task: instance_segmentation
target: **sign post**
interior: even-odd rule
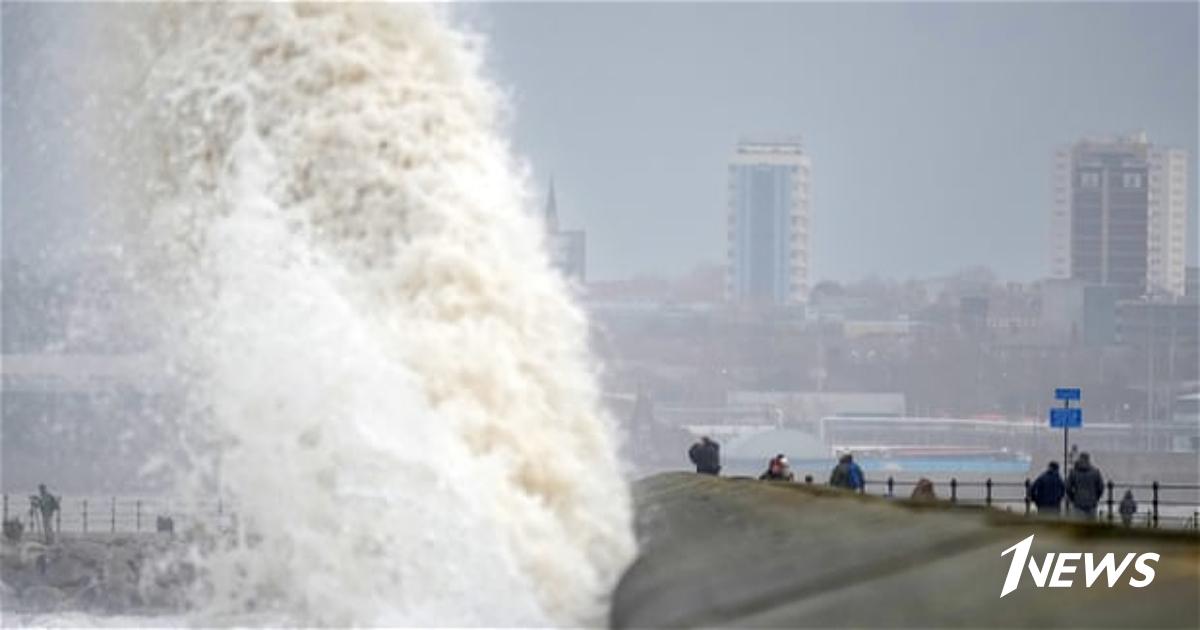
[[[1064,450],[1063,461],[1064,476],[1069,470],[1070,463],[1067,461],[1068,455],[1069,431],[1071,427],[1082,428],[1082,408],[1072,408],[1070,404],[1072,400],[1081,401],[1081,390],[1077,388],[1056,388],[1055,393],[1055,400],[1063,400],[1063,408],[1051,408],[1049,420],[1051,428],[1062,428],[1064,439],[1063,446]]]

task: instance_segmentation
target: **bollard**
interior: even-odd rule
[[[60,532],[62,531],[61,519],[62,515],[62,510],[60,509],[55,511],[55,531]]]
[[[82,529],[83,533],[87,533],[88,529],[88,516],[87,507],[88,503],[85,498],[82,502]]]
[[[1159,501],[1159,485],[1158,481],[1152,481],[1152,500],[1153,522],[1153,527],[1157,528],[1159,523],[1159,511],[1158,507]]]
[[[950,480],[951,497],[950,500],[953,503],[957,501],[957,480],[953,476]]]
[[[1114,499],[1113,497],[1114,485],[1111,479],[1107,481],[1107,491],[1108,497],[1107,501],[1108,515],[1108,523],[1113,523],[1114,513],[1113,507],[1114,505]]]
[[[990,507],[992,504],[992,492],[993,482],[991,478],[987,478],[985,483],[986,491],[985,504]]]
[[[140,533],[141,523],[141,507],[142,503],[141,500],[137,500],[135,506],[135,531]]]
[[[889,475],[887,482],[887,496],[890,498],[894,496],[894,481],[893,477]]]
[[[1031,497],[1030,499],[1031,480],[1027,478],[1024,481],[1025,493],[1024,498],[1025,514],[1029,516],[1031,509]]]
[[[111,533],[116,533],[116,497],[112,497],[111,500],[111,528],[110,526]]]

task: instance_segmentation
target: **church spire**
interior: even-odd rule
[[[549,233],[558,233],[558,221],[554,182],[553,177],[550,177],[549,186],[545,210],[545,218],[546,228]]]

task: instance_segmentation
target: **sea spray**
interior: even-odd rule
[[[195,494],[218,490],[236,506],[238,539],[204,554],[201,611],[212,619],[336,625],[515,625],[600,623],[608,592],[633,552],[629,496],[615,457],[614,427],[601,407],[584,317],[547,261],[538,220],[526,210],[525,182],[498,130],[499,97],[481,73],[477,42],[453,30],[435,9],[383,4],[199,4],[140,7],[138,46],[113,45],[127,52],[124,119],[114,151],[125,247],[164,330],[166,366],[187,390],[187,413],[180,429],[191,454],[180,481]]]

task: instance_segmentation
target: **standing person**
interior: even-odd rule
[[[863,473],[858,464],[853,461],[852,454],[846,453],[839,458],[839,462],[833,469],[829,482],[830,486],[846,488],[853,490],[860,490],[864,486],[865,480]]]
[[[712,440],[707,436],[703,436],[700,441],[692,445],[688,452],[689,458],[696,467],[696,472],[700,474],[718,475],[721,469],[720,460],[720,447],[718,443]]]
[[[1036,506],[1039,514],[1061,514],[1061,503],[1066,490],[1059,471],[1059,464],[1055,461],[1051,461],[1044,472],[1034,481],[1029,490],[1029,498]]]
[[[767,469],[759,478],[761,480],[790,481],[794,481],[794,474],[791,472],[789,462],[783,454],[778,454],[770,460]]]
[[[1099,469],[1091,465],[1089,452],[1080,452],[1066,481],[1066,494],[1075,511],[1086,520],[1094,520],[1097,506],[1104,493],[1104,484],[1102,475]]]
[[[1133,518],[1137,511],[1137,502],[1135,501],[1131,490],[1127,490],[1119,506],[1119,511],[1122,522],[1126,527],[1131,527]]]
[[[60,504],[59,499],[49,493],[45,484],[39,484],[36,504],[40,511],[42,526],[45,538],[46,544],[51,544],[53,541],[53,516],[59,510]]]

